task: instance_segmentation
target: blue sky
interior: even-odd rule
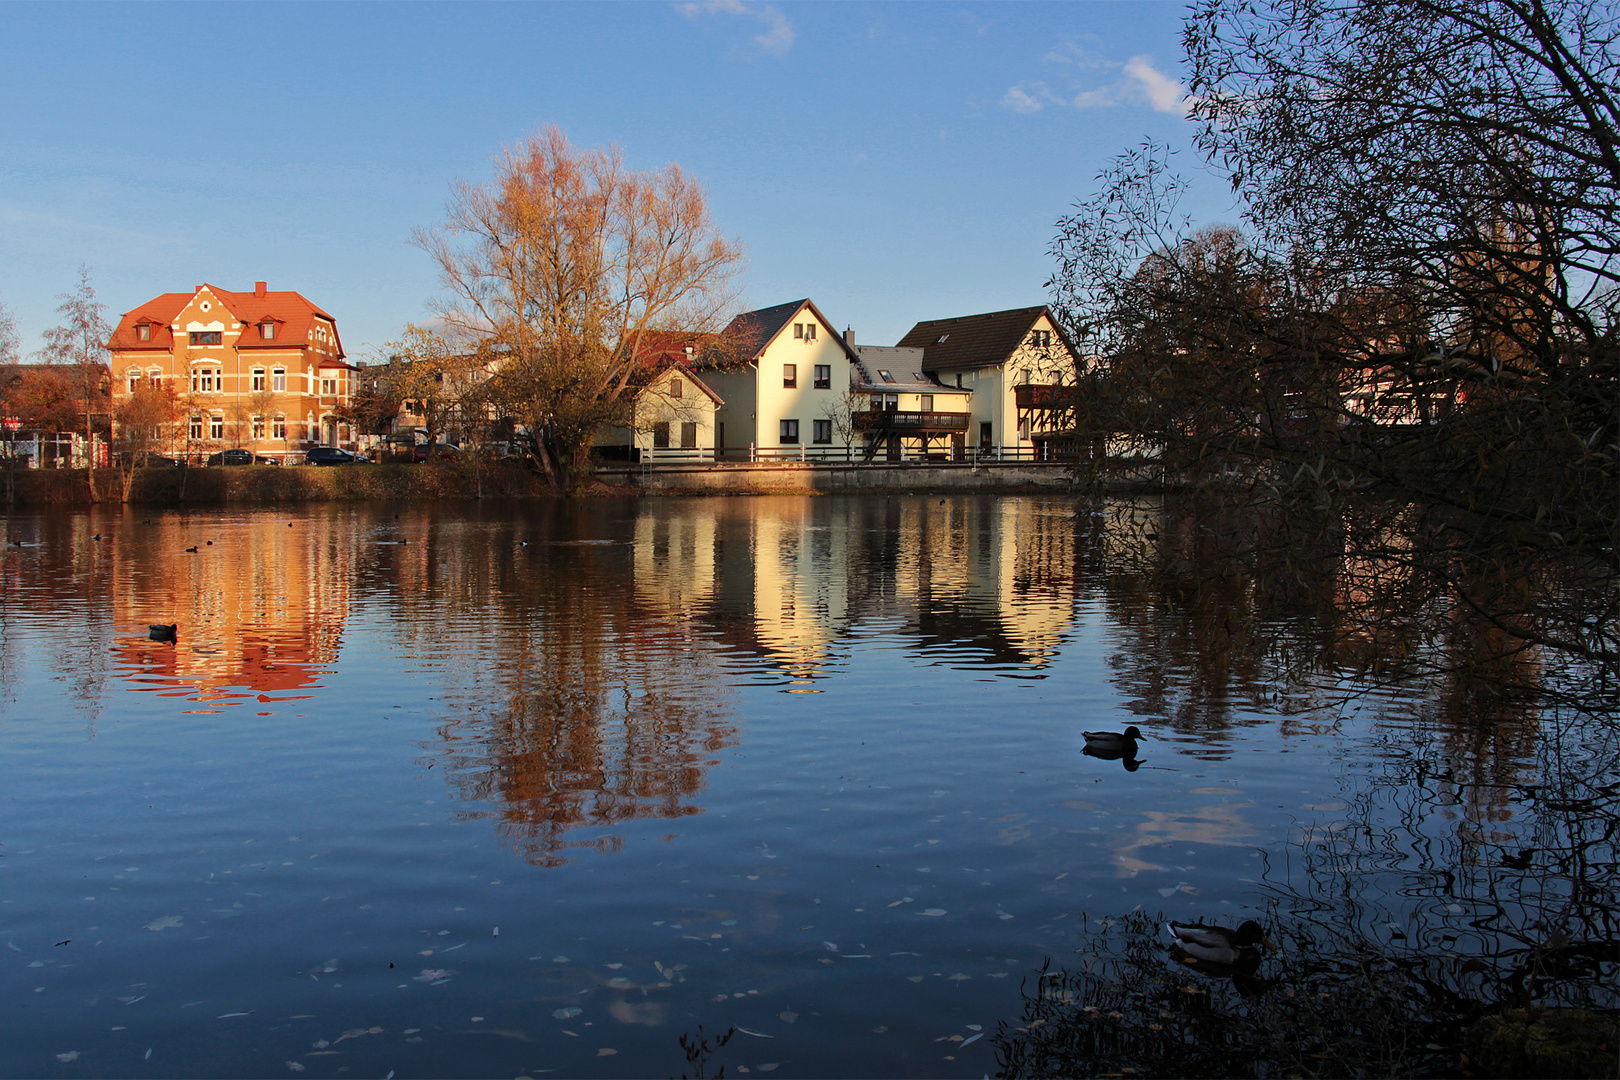
[[[915,321],[1044,302],[1053,225],[1115,153],[1148,137],[1186,148],[1191,131],[1179,108],[1181,5],[1168,3],[888,4],[700,0],[694,3],[538,4],[0,4],[0,32],[9,59],[0,68],[0,298],[15,316],[25,352],[35,349],[82,262],[113,317],[158,294],[203,283],[248,290],[256,278],[303,293],[335,315],[349,357],[360,360],[425,314],[440,285],[426,256],[408,244],[412,229],[441,221],[451,182],[487,180],[497,150],[552,122],[582,146],[618,144],[636,169],[677,162],[706,186],[715,218],[749,253],[743,297],[750,308],[807,296],[862,343],[893,344]],[[1189,204],[1203,222],[1236,217],[1222,184],[1202,177]],[[1196,156],[1184,149],[1181,165],[1199,177]]]

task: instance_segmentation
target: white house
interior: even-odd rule
[[[716,455],[733,459],[847,456],[848,436],[839,430],[851,407],[851,368],[858,358],[854,350],[808,298],[738,315],[721,335],[727,346],[728,362],[699,361],[698,374],[722,402],[716,414]]]

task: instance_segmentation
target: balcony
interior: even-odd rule
[[[967,431],[971,414],[951,412],[889,411],[854,412],[852,420],[854,430],[862,432],[890,432],[899,434],[918,433],[958,433]]]
[[[1043,385],[1023,384],[1014,387],[1015,405],[1018,409],[1063,409],[1072,406],[1071,395],[1075,392],[1073,387],[1067,387],[1059,385]]]

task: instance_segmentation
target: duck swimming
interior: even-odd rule
[[[149,640],[160,641],[175,641],[177,630],[177,624],[149,624]]]
[[[1134,749],[1135,742],[1143,737],[1138,728],[1130,725],[1124,732],[1090,731],[1082,733],[1086,744],[1086,749],[1104,751],[1117,750],[1123,752]]]
[[[1258,963],[1261,947],[1276,948],[1265,936],[1264,928],[1255,920],[1248,920],[1238,926],[1235,931],[1224,927],[1171,921],[1167,927],[1178,948],[1190,958],[1208,965],[1216,965],[1229,968],[1241,968]]]

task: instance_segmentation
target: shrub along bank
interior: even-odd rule
[[[128,495],[131,503],[259,503],[399,499],[528,498],[553,494],[542,479],[518,463],[483,463],[477,467],[461,462],[425,465],[388,464],[332,467],[277,466],[137,468]],[[9,477],[0,476],[0,496],[16,504],[83,504],[91,501],[84,469],[70,470],[18,470]],[[124,479],[118,469],[95,469],[96,501],[114,503],[122,501]]]

